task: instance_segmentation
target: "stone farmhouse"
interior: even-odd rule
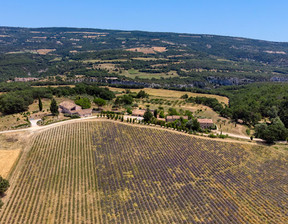
[[[92,109],[83,109],[79,106],[74,103],[75,102],[69,101],[64,101],[59,104],[59,112],[70,115],[77,115],[81,117],[87,117],[92,115]]]
[[[210,128],[214,126],[214,124],[212,120],[213,119],[197,119],[200,125],[201,129],[206,129]]]

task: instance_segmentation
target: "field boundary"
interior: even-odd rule
[[[28,136],[29,140],[26,146],[22,149],[17,160],[10,171],[8,177],[8,181],[9,179],[10,186],[2,199],[3,203],[4,201],[4,206],[3,206],[4,208],[7,203],[6,203],[10,197],[16,184],[13,183],[17,182],[19,176],[22,170],[22,167],[25,165],[26,159],[30,150],[35,137],[38,135],[36,134],[34,135],[30,135]]]
[[[48,129],[73,122],[75,122],[96,121],[104,121],[117,123],[138,127],[147,128],[151,128],[161,130],[165,130],[171,132],[188,136],[202,139],[206,139],[218,141],[223,142],[230,142],[244,144],[248,144],[257,145],[262,144],[260,145],[264,145],[266,144],[257,143],[256,141],[252,142],[243,141],[231,138],[227,139],[214,138],[210,138],[207,136],[195,135],[175,130],[173,130],[169,128],[164,128],[159,126],[149,125],[140,124],[134,123],[123,122],[116,120],[109,119],[105,118],[89,117],[87,118],[77,119],[64,121],[45,126],[42,126],[41,129],[36,129],[35,132],[42,133],[40,132],[44,131]]]

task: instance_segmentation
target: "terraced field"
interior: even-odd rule
[[[266,148],[244,144],[229,143],[192,137],[163,130],[139,127],[107,121],[87,121],[58,126],[42,132],[36,136],[21,173],[9,197],[0,213],[0,223],[258,223],[288,223],[288,180],[287,153],[273,152]]]

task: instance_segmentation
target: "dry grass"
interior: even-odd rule
[[[57,49],[39,49],[35,51],[37,52],[37,53],[41,55],[45,55],[56,50]]]
[[[143,90],[151,96],[162,98],[166,98],[173,99],[175,100],[180,98],[182,95],[186,94],[190,97],[204,97],[215,98],[221,103],[228,104],[229,100],[227,97],[217,95],[207,94],[195,93],[180,91],[168,90],[162,89],[144,88]],[[119,88],[110,87],[108,88],[112,91],[121,91],[119,92],[125,91],[125,89]],[[137,93],[141,90],[137,89],[131,89],[132,92],[137,92]]]
[[[14,114],[12,115],[11,115],[0,116],[0,131],[7,130],[9,130],[15,128],[15,126],[27,124],[26,117],[20,114]],[[1,112],[0,114],[1,115]]]
[[[68,87],[73,88],[76,86],[74,85],[50,85],[46,86],[32,86],[30,87],[37,88],[45,88],[50,87],[54,88],[63,87]]]
[[[0,150],[0,176],[4,177],[2,178],[7,178],[9,175],[10,171],[14,165],[18,158],[20,154],[20,149],[15,149],[17,150]]]
[[[94,68],[97,68],[109,70],[109,72],[114,70],[115,68],[115,64],[109,63],[102,63],[104,64],[93,65]]]
[[[29,138],[28,133],[23,131],[24,132],[11,133],[1,134],[0,137],[0,175],[6,178],[9,176],[11,170],[19,157],[19,156],[21,152],[26,146]]]
[[[224,102],[222,103],[228,104],[229,100],[227,97],[219,96],[220,95],[204,94],[196,93],[177,91],[172,90],[158,89],[146,88],[143,90],[149,94],[149,95],[156,96],[174,98],[179,98],[183,95],[186,94],[190,97],[196,97],[198,96],[203,97],[216,98],[220,103]]]
[[[144,58],[139,57],[135,58],[131,58],[134,60],[150,61],[163,60],[167,60],[169,59],[164,59],[160,58],[162,59],[158,58],[154,58],[152,57]]]
[[[131,48],[129,49],[125,49],[128,51],[137,52],[141,52],[145,54],[155,54],[155,51],[151,48]]]
[[[167,51],[166,47],[152,47],[153,50],[157,52],[163,52]]]

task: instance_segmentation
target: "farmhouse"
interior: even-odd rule
[[[176,120],[178,120],[182,117],[184,119],[188,120],[188,116],[182,116],[175,115],[171,116],[167,116],[166,118],[166,122],[172,122]]]
[[[147,111],[143,109],[136,109],[132,111],[132,116],[143,117],[145,112]],[[155,112],[153,111],[155,110],[150,110],[151,113]]]
[[[144,116],[145,110],[137,109],[136,109],[132,111],[132,116],[144,117],[142,116]]]
[[[201,128],[204,129],[205,129],[213,127],[214,123],[213,123],[212,119],[197,119],[199,123]]]
[[[83,109],[79,106],[74,103],[75,102],[68,101],[64,101],[59,104],[59,112],[66,114],[73,115],[77,115],[81,117],[85,117],[93,115],[92,114],[92,109]]]

